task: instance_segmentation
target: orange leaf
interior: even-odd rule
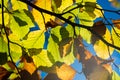
[[[62,80],[73,80],[74,76],[75,76],[76,72],[72,67],[66,64],[61,65],[63,66],[57,67],[56,68],[57,76]]]

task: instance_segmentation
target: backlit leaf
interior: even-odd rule
[[[108,51],[108,46],[100,40],[99,41],[96,41],[96,43],[94,44],[94,49],[95,49],[95,51],[98,57],[102,58],[102,59],[106,59],[109,58],[110,56],[113,52],[114,49],[112,47],[109,47],[110,52]],[[111,41],[111,36],[110,33],[108,29],[106,30],[105,35],[103,37],[104,39],[107,40],[109,43],[112,43],[112,41]],[[110,54],[109,54],[110,53]]]
[[[31,19],[25,12],[25,10],[20,10],[22,11],[14,11],[14,15],[13,13],[10,17],[11,21],[10,19],[10,28],[13,34],[17,36],[19,40],[20,39],[24,39],[22,38],[29,32],[29,28],[34,26],[34,25]],[[22,24],[21,22],[22,20]],[[23,24],[23,22],[24,22],[24,23]]]
[[[112,29],[112,40],[113,40],[113,43],[114,45],[119,46],[120,45],[120,35],[119,34],[120,34],[120,30],[118,26],[114,27],[114,30]],[[114,30],[116,30],[114,31]],[[116,32],[115,32],[116,31]],[[119,51],[119,50],[118,50]]]
[[[61,6],[57,9],[61,12],[66,8],[72,5],[73,4],[73,0],[69,0],[69,3],[68,0],[62,0],[62,2]]]
[[[120,78],[120,76],[114,71],[113,70],[112,79],[113,80],[119,80]]]
[[[56,67],[57,75],[61,80],[73,80],[74,76],[75,76],[76,72],[72,67],[66,64],[61,65],[60,67]]]
[[[45,40],[45,36],[41,30],[36,30],[38,31],[33,31],[28,34],[27,39],[22,41],[23,46],[26,48],[43,48],[44,40]]]
[[[11,57],[12,57],[14,62],[17,62],[20,58],[22,55],[22,51],[21,47],[15,44],[10,43],[12,44],[10,44],[11,53]]]
[[[71,52],[72,46],[73,41],[72,38],[67,38],[65,39],[61,39],[63,40],[59,43],[59,47],[60,55],[61,57],[65,57],[67,55]]]
[[[32,56],[34,63],[36,66],[37,67],[41,66],[45,66],[49,67],[53,65],[52,64],[50,60],[49,59],[48,55],[49,55],[47,51],[48,50],[42,50],[39,54],[35,55]]]
[[[12,5],[12,9],[15,10],[20,10],[24,9],[28,10],[27,4],[24,3],[18,0],[11,0]]]
[[[51,16],[51,15],[43,13],[43,16],[42,15],[40,12],[35,9],[33,9],[32,11],[33,17],[34,15],[35,20],[39,26],[41,30],[44,30],[45,28],[45,24],[46,22],[50,21],[50,19],[54,19],[55,18]],[[51,0],[38,0],[35,2],[35,6],[36,5],[41,8],[51,11],[52,11],[51,4]],[[44,24],[44,19],[45,21],[45,22]],[[44,16],[44,18],[43,17]]]
[[[91,32],[83,28],[80,28],[79,32],[80,30],[80,33],[79,33],[82,38],[88,43],[91,43],[91,36],[92,36]]]
[[[10,17],[8,13],[4,13],[4,18],[5,16],[4,21],[5,27],[9,22]],[[2,26],[2,14],[0,14],[0,23]]]

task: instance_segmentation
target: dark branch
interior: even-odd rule
[[[103,38],[102,36],[101,36],[91,29],[92,26],[88,26],[75,23],[74,23],[67,19],[61,16],[63,15],[59,14],[56,13],[52,12],[51,12],[47,10],[40,8],[37,6],[33,4],[29,1],[25,0],[19,0],[27,4],[32,7],[41,12],[47,13],[48,14],[59,18],[69,24],[73,26],[78,26],[82,28],[84,28],[91,32],[93,34],[95,34],[99,39],[100,37],[100,41],[101,40],[107,45],[116,49],[120,50],[120,47],[114,45],[108,42],[104,39]],[[110,10],[105,10],[108,11]],[[99,9],[98,7],[97,9]],[[113,12],[115,12],[114,10]],[[100,10],[101,10],[101,9],[100,8]]]

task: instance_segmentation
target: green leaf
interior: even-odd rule
[[[90,44],[91,42],[91,36],[92,36],[91,32],[83,28],[80,28],[80,31],[79,29],[81,37],[88,43]]]
[[[0,37],[0,52],[7,52],[8,49],[7,44],[3,39],[3,37]]]
[[[93,12],[95,10],[96,4],[95,2],[85,2],[85,10],[88,12]]]
[[[28,51],[31,57],[32,56],[39,54],[42,50],[41,48],[39,49],[35,48],[31,48],[29,49],[28,50]]]
[[[51,54],[54,58],[55,62],[60,60],[60,56],[59,51],[58,43],[54,42],[53,38],[50,36],[48,42],[49,40],[48,45],[48,49],[47,47],[48,52],[52,53]]]
[[[45,34],[44,36],[43,31],[39,30],[35,31],[33,31],[28,34],[28,38],[27,39],[22,41],[23,46],[26,48],[38,48],[36,49],[40,48],[43,48],[44,43],[45,39]]]
[[[18,17],[13,16],[15,20],[18,24],[20,26],[26,26],[28,24],[24,21],[23,21]]]
[[[84,12],[80,12],[78,15],[79,20],[80,18],[80,24],[88,26],[92,26],[94,22],[92,21],[96,18],[94,16],[88,15],[90,14],[85,11],[83,11]]]
[[[52,64],[48,57],[48,53],[47,50],[42,50],[39,54],[35,55],[32,56],[34,63],[36,66],[37,67],[41,66],[45,66],[49,67],[53,65]]]
[[[52,39],[53,37],[54,42],[59,43],[59,39],[56,35],[52,34],[51,35]]]
[[[59,46],[60,55],[61,57],[65,57],[67,55],[71,52],[72,48],[73,41],[71,37],[67,37],[69,38],[62,39],[62,41],[60,41]]]
[[[25,10],[20,10],[22,11],[15,10],[17,11],[14,11],[12,15],[10,17],[10,28],[12,32],[12,34],[16,35],[19,41],[21,39],[22,41],[23,37],[25,37],[25,35],[29,32],[29,28],[33,27],[34,25],[31,19],[25,12]],[[23,22],[24,22],[24,23],[23,24]]]
[[[14,62],[16,62],[20,59],[22,55],[22,51],[21,47],[15,44],[12,44],[11,42],[10,47],[11,53],[10,53],[12,58]]]
[[[64,39],[67,37],[69,37],[69,33],[66,29],[65,27],[61,27],[60,32],[60,34],[63,40]]]
[[[7,61],[7,53],[5,52],[0,52],[0,65],[2,65],[6,63]]]

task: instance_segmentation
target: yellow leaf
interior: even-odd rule
[[[66,0],[62,0],[62,2],[61,6],[57,9],[61,12],[68,7],[69,7],[73,4],[73,0],[68,0],[70,1]]]
[[[40,12],[35,9],[33,9],[32,11],[33,17],[34,15],[35,20],[39,26],[41,30],[44,30],[45,28],[44,20],[45,18],[45,23],[49,21],[50,21],[51,18],[54,18],[52,16],[47,14],[43,13],[43,16],[42,16],[41,12]],[[38,1],[34,4],[41,8],[47,10],[52,11],[51,6],[51,0],[36,0]],[[44,19],[43,17],[44,16]]]
[[[103,17],[104,12],[100,10],[98,10],[103,8],[99,5],[96,5],[97,8],[100,8],[98,9],[96,9],[95,7],[94,13],[96,16],[97,17]]]
[[[119,47],[120,46],[120,37],[119,37],[120,35],[119,35],[120,34],[120,30],[119,27],[116,26],[116,27],[114,27],[114,30],[112,29],[112,40],[113,40],[113,43],[114,45]],[[120,52],[120,50],[116,50]],[[114,31],[114,30],[116,30]],[[116,33],[115,32],[116,31]]]
[[[109,54],[108,47],[103,41],[99,40],[98,42],[97,40],[94,46],[94,48],[96,52],[97,56],[103,59],[106,59],[110,57],[110,56],[113,52],[114,49],[111,47],[109,47],[110,51],[110,55]],[[105,35],[104,34],[103,38],[110,43],[112,43],[111,38],[111,36],[109,30],[107,28]]]

